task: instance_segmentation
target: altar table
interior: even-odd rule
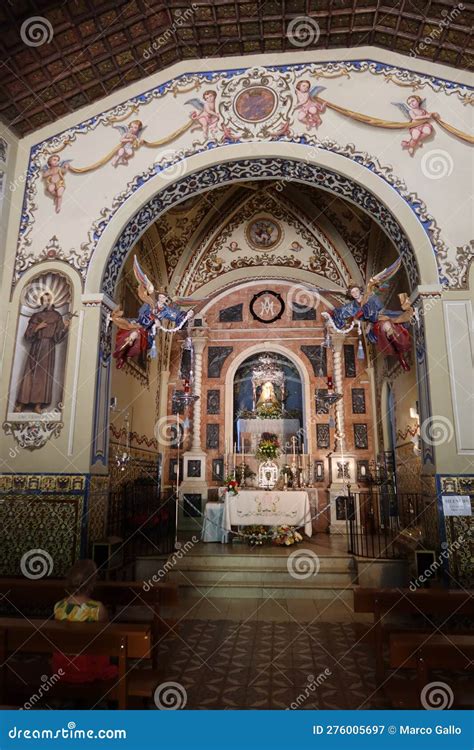
[[[311,508],[307,491],[289,491],[239,490],[237,496],[227,492],[224,502],[224,528],[229,531],[232,526],[241,526],[258,525],[271,526],[288,525],[294,527],[304,527],[304,531],[307,536],[312,536]]]

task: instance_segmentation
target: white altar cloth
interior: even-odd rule
[[[304,527],[304,531],[307,536],[312,536],[311,510],[308,494],[304,491],[276,491],[254,490],[240,490],[236,496],[227,492],[224,503],[224,528],[230,530],[232,526],[262,525],[269,526],[289,525],[295,527]]]

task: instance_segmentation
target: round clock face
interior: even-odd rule
[[[281,295],[271,290],[264,290],[253,297],[250,303],[250,312],[253,318],[261,323],[270,324],[280,319],[284,313],[285,305]]]

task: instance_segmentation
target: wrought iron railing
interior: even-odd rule
[[[130,560],[141,554],[169,554],[174,550],[176,514],[175,496],[171,493],[162,493],[156,482],[148,479],[138,479],[132,482],[125,483],[116,488],[109,493],[108,517],[108,535],[122,538],[124,545],[125,561]]]
[[[395,559],[406,556],[407,548],[416,548],[418,541],[422,542],[426,532],[425,522],[427,513],[433,500],[421,494],[413,493],[396,493],[391,485],[374,488],[365,492],[349,493],[346,499],[346,515],[348,538],[348,551],[356,556],[386,559]]]

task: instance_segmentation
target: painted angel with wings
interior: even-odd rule
[[[63,196],[66,186],[65,179],[65,175],[69,168],[71,160],[61,160],[58,154],[53,154],[48,159],[46,164],[42,169],[42,179],[44,180],[46,192],[53,199],[56,213],[60,213]]]
[[[410,138],[402,140],[402,147],[407,150],[412,157],[417,149],[421,147],[423,142],[434,133],[434,128],[428,120],[432,117],[434,113],[429,113],[425,107],[426,100],[416,95],[412,95],[408,97],[406,104],[401,102],[393,102],[394,106],[397,106],[404,116],[411,121],[420,121],[417,125],[409,128]]]
[[[411,349],[411,336],[408,328],[415,316],[413,309],[406,294],[399,295],[402,310],[396,311],[385,308],[385,302],[391,287],[390,281],[398,271],[402,261],[400,256],[394,263],[370,279],[365,290],[357,284],[350,283],[347,293],[349,300],[346,304],[335,308],[330,312],[321,313],[335,330],[343,331],[349,321],[358,320],[365,322],[367,339],[386,355],[397,357],[403,369],[407,371],[410,369],[404,355]]]
[[[211,90],[206,90],[203,95],[204,102],[196,97],[186,101],[185,104],[193,107],[195,111],[191,112],[191,118],[199,124],[203,131],[205,139],[209,138],[209,134],[215,135],[219,122],[219,116],[216,110],[216,101],[217,95],[215,91]]]
[[[121,164],[126,165],[134,153],[141,143],[141,136],[146,126],[143,126],[142,120],[132,120],[128,126],[120,125],[114,125],[113,127],[119,131],[121,135],[120,142],[120,146],[112,160],[112,165],[116,167]]]
[[[113,355],[117,362],[117,368],[121,369],[128,358],[137,356],[146,351],[151,358],[157,357],[155,340],[158,329],[167,333],[172,333],[182,330],[186,325],[189,335],[189,329],[194,316],[194,309],[184,311],[179,307],[179,303],[188,303],[192,301],[188,298],[172,301],[165,291],[160,289],[155,292],[155,288],[144,272],[135,255],[133,264],[135,278],[138,282],[138,295],[142,304],[135,319],[128,319],[124,317],[123,310],[117,309],[112,313],[111,320],[117,326],[116,347]]]
[[[299,113],[297,115],[298,120],[304,124],[308,130],[318,127],[322,122],[320,114],[325,112],[326,108],[326,104],[318,99],[319,94],[327,87],[317,85],[311,88],[311,84],[309,80],[301,80],[296,85],[296,95],[298,103],[294,111]]]

